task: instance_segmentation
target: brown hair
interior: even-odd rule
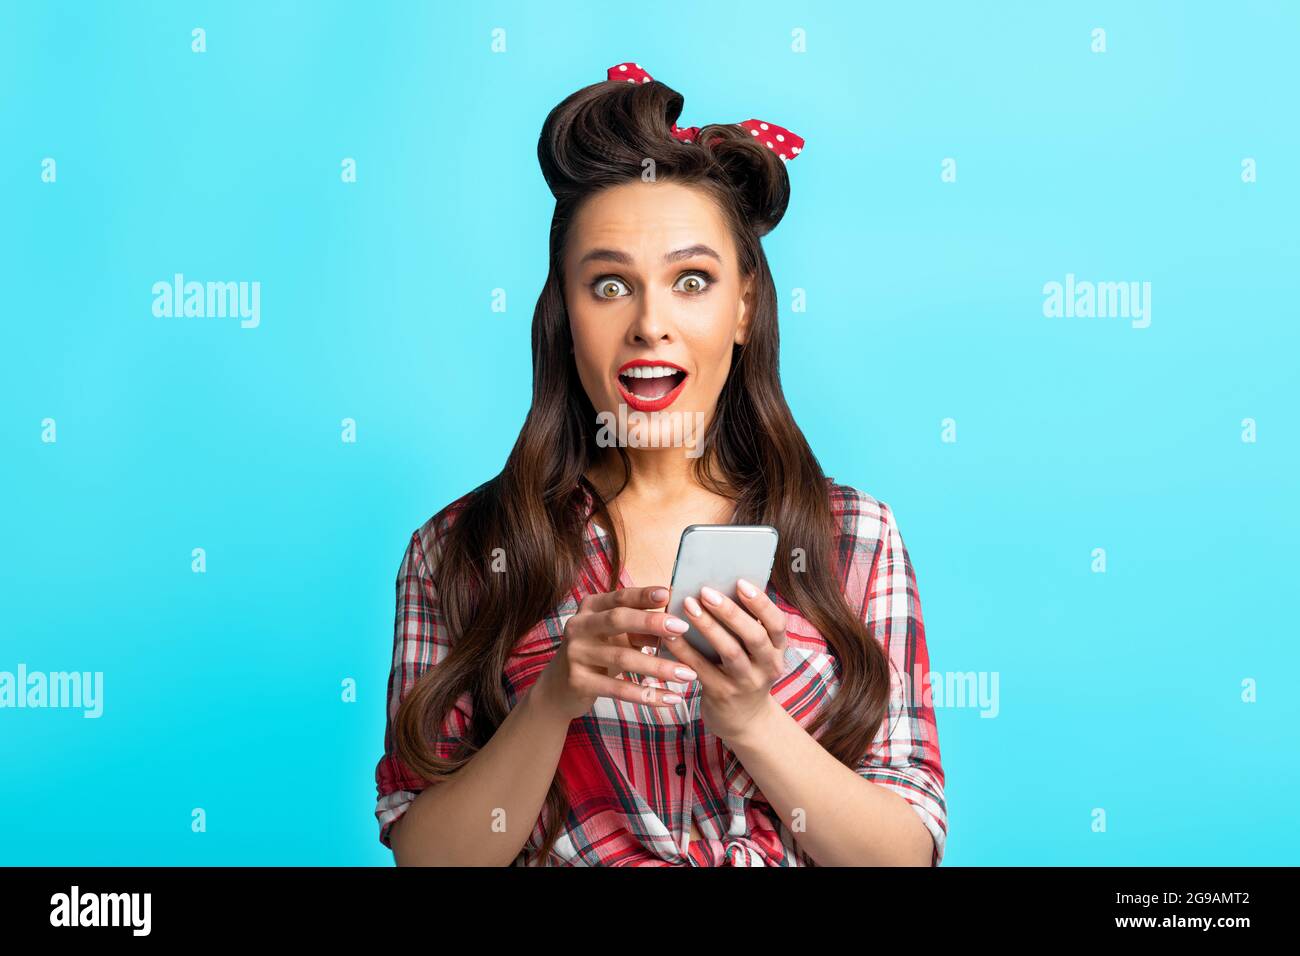
[[[424,672],[398,710],[396,744],[400,758],[424,778],[435,782],[454,772],[488,741],[510,709],[501,680],[507,657],[519,639],[560,604],[577,578],[584,555],[583,490],[590,492],[603,527],[610,528],[608,509],[584,474],[598,457],[596,413],[577,375],[564,293],[563,256],[571,222],[583,202],[602,189],[640,179],[647,159],[654,161],[655,179],[702,189],[721,208],[739,252],[741,275],[754,276],[750,330],[745,344],[734,346],[732,366],[693,469],[698,482],[737,500],[734,522],[776,526],[786,555],[802,548],[807,569],[799,574],[778,558],[770,584],[824,636],[840,667],[839,689],[809,728],[829,752],[851,768],[865,755],[887,712],[890,684],[887,658],[841,590],[844,556],[831,510],[827,480],[784,399],[778,373],[779,344],[776,291],[760,239],[781,221],[790,198],[784,161],[737,125],[705,125],[693,142],[678,141],[669,131],[683,107],[683,96],[659,81],[635,84],[611,80],[590,85],[566,97],[546,118],[537,147],[542,173],[556,200],[550,234],[550,269],[535,309],[532,327],[533,390],[531,406],[502,472],[475,489],[446,535],[433,576],[454,645],[445,660]],[[435,757],[429,742],[460,695],[468,690],[473,700],[470,732],[450,761]],[[547,860],[570,808],[556,779],[546,797],[547,822],[542,857]],[[508,555],[510,573],[489,573],[488,562],[498,546]],[[614,587],[622,566],[617,541],[611,536]],[[626,479],[631,466],[625,449],[618,447]]]

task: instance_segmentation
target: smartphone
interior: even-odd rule
[[[673,571],[667,612],[690,624],[693,619],[684,609],[684,600],[688,596],[698,597],[701,587],[707,585],[744,606],[743,600],[737,598],[736,583],[742,577],[762,590],[766,589],[775,558],[779,535],[775,527],[764,525],[690,525],[683,531]],[[692,625],[683,636],[697,651],[714,664],[720,663],[720,657],[706,637]],[[661,639],[657,655],[676,660],[665,641]]]

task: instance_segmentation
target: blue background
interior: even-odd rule
[[[999,716],[965,706],[937,709],[951,828],[944,864],[1285,864],[1297,860],[1297,650],[1291,612],[1297,531],[1297,224],[1300,141],[1294,115],[1300,11],[1294,3],[744,4],[495,4],[83,3],[5,3],[0,14],[0,273],[4,282],[0,669],[104,671],[105,715],[90,721],[75,710],[0,710],[0,862],[11,864],[391,864],[373,813],[392,637],[394,576],[410,533],[434,511],[500,470],[530,401],[529,322],[544,277],[551,202],[534,151],[547,110],[614,64],[632,59],[686,96],[681,125],[768,118],[806,136],[786,221],[765,241],[780,298],[786,395],[827,473],[892,505],[917,572],[933,670],[999,674]],[[192,279],[262,282],[261,323],[153,317],[151,285],[178,272]],[[1044,318],[1042,285],[1070,273],[1082,280],[1152,282],[1152,321]],[[358,160],[358,182],[340,182],[342,158]],[[1258,160],[1258,183],[1241,182],[1242,158]],[[207,549],[207,574],[191,573],[192,548]],[[207,29],[207,53],[190,52],[193,27]],[[943,158],[958,160],[958,182],[940,182]],[[1107,30],[1107,53],[1090,52],[1092,28]],[[40,441],[43,418],[57,419],[57,444]],[[191,833],[192,808],[207,810],[207,833]],[[1107,573],[1091,573],[1093,548],[1107,549]],[[1258,703],[1240,701],[1244,678],[1258,681]],[[792,29],[807,30],[807,53],[791,53]],[[43,158],[57,159],[57,183],[41,182]],[[1258,421],[1258,443],[1241,442],[1245,417]],[[790,311],[792,289],[807,290],[807,312]],[[339,440],[346,417],[357,420],[357,443]],[[357,680],[357,703],[340,701],[344,679]],[[957,420],[957,443],[939,440],[947,417]],[[508,311],[491,311],[494,288],[507,290]],[[493,28],[506,30],[506,53],[491,52]]]

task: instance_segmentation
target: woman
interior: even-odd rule
[[[785,164],[798,153],[798,136],[760,121],[678,129],[683,98],[632,63],[559,103],[544,122],[537,154],[556,203],[550,238],[550,270],[532,322],[534,384],[532,406],[502,473],[442,509],[412,535],[400,569],[384,755],[377,767],[379,836],[400,864],[539,865],[938,865],[946,836],[944,777],[927,685],[928,659],[914,573],[889,506],[824,476],[784,400],[778,376],[777,305],[761,238],[782,219],[790,192]],[[767,591],[743,581],[734,600],[709,589],[687,598],[687,613],[721,656],[715,666],[677,635],[687,626],[664,611],[677,543],[687,524],[773,524],[782,543]],[[675,660],[651,653],[664,641]]]

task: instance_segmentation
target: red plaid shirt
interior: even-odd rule
[[[547,812],[545,807],[514,865],[585,865],[814,866],[733,753],[704,727],[699,715],[700,685],[696,680],[681,692],[684,700],[673,709],[598,698],[590,713],[572,721],[556,773],[574,810],[548,860],[539,859]],[[859,775],[898,794],[913,808],[934,839],[932,866],[943,856],[947,827],[944,781],[935,718],[929,695],[929,663],[915,573],[889,506],[852,487],[827,481],[838,526],[842,589],[850,604],[871,624],[891,663],[892,697],[871,758],[857,762]],[[397,576],[395,629],[384,754],[376,766],[378,837],[388,847],[390,827],[429,783],[411,771],[394,752],[392,730],[399,703],[423,671],[448,655],[450,639],[429,574],[439,555],[442,535],[467,499],[465,495],[434,516],[412,535]],[[564,626],[584,595],[609,591],[612,568],[602,529],[591,519],[592,498],[586,493],[586,563],[565,600],[518,641],[506,665],[503,685],[512,708],[533,684],[561,643]],[[837,688],[836,662],[824,638],[769,585],[768,594],[788,615],[786,671],[770,691],[805,728]],[[445,718],[433,745],[438,755],[450,757],[468,725],[472,704],[467,691]],[[659,679],[625,672],[621,678],[663,687]],[[633,587],[624,570],[618,586]],[[692,819],[701,837],[689,838]]]

